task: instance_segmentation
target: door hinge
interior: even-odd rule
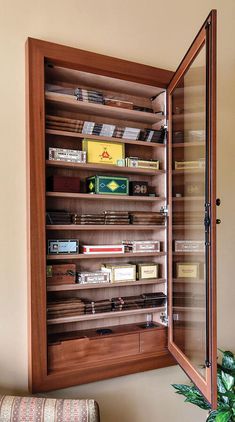
[[[164,312],[163,311],[160,315],[160,318],[162,322],[163,323],[167,325],[168,325],[168,315]]]
[[[209,16],[205,25],[205,29],[207,29],[211,24],[211,16]]]
[[[168,205],[164,206],[163,205],[160,209],[160,213],[163,215],[167,217],[169,213]]]
[[[212,366],[210,361],[206,360],[205,363],[206,368],[210,368]]]

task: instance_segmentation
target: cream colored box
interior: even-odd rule
[[[119,282],[136,281],[136,265],[128,264],[119,265],[111,264],[103,264],[101,268],[102,271],[110,273],[109,274],[111,283]]]
[[[176,278],[188,278],[197,279],[199,278],[199,274],[200,264],[198,263],[189,263],[183,262],[185,263],[176,263]]]
[[[153,263],[138,263],[137,266],[137,270],[138,278],[139,280],[150,279],[154,279],[159,277],[159,264]]]

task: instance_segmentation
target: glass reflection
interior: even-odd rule
[[[172,139],[173,161],[172,183],[173,239],[173,340],[186,356],[203,375],[205,374],[206,344],[205,337],[206,323],[205,239],[204,224],[205,184],[206,121],[206,68],[205,45],[180,81],[172,94],[172,110],[173,118]]]

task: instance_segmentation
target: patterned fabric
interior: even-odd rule
[[[99,411],[97,403],[93,400],[81,400],[59,399],[28,397],[22,397],[10,396],[4,395],[6,396],[0,396],[0,422],[99,422]]]

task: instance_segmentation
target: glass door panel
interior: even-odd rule
[[[204,214],[206,174],[205,170],[206,142],[206,63],[205,44],[200,51],[185,74],[180,79],[172,94],[172,162],[173,166],[172,177],[173,258],[172,262],[173,284],[173,341],[183,352],[201,374],[205,377],[206,345],[205,337],[206,327],[206,274]]]
[[[216,317],[216,281],[215,270],[216,266],[215,237],[215,200],[216,196],[215,187],[215,116],[216,112],[215,99],[216,11],[212,11],[188,51],[174,75],[167,90],[168,117],[168,200],[169,208],[168,253],[169,257],[168,270],[168,348],[184,370],[215,409],[217,401],[217,391],[216,374],[217,370]]]

